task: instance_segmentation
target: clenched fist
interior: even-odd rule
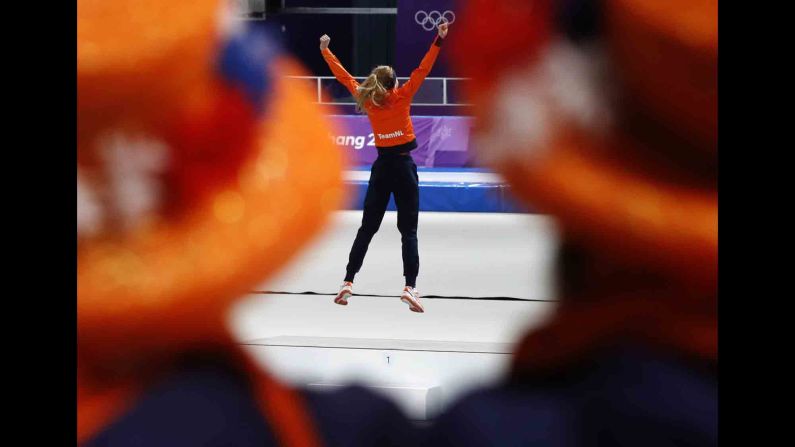
[[[439,24],[438,27],[438,34],[440,38],[444,39],[448,33],[448,29],[449,25],[447,21],[443,21],[445,22]]]
[[[321,51],[327,48],[329,44],[330,40],[330,38],[328,35],[324,34],[324,35],[320,37],[320,49]]]

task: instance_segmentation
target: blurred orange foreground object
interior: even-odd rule
[[[713,294],[717,283],[717,0],[657,2],[638,0],[609,0],[603,3],[604,36],[599,45],[574,45],[555,29],[555,2],[541,0],[528,7],[513,9],[512,16],[499,16],[482,0],[467,1],[453,53],[458,68],[475,77],[467,94],[476,105],[475,141],[481,159],[503,174],[512,185],[515,193],[536,209],[558,217],[564,230],[584,239],[593,248],[670,275],[679,282]],[[489,30],[503,34],[503,18],[512,22],[545,23],[537,29],[547,31],[528,41],[499,38],[487,45],[481,37]],[[508,48],[520,57],[504,57],[486,71],[478,54],[504,54]],[[682,181],[670,173],[685,173],[698,181]],[[644,127],[635,124],[642,119]]]
[[[708,364],[717,363],[717,257],[718,249],[717,144],[717,0],[676,0],[664,3],[639,0],[609,0],[593,3],[538,0],[530,6],[510,8],[510,1],[495,9],[485,0],[469,0],[461,13],[453,56],[460,72],[474,77],[466,93],[475,106],[476,123],[473,138],[480,158],[508,179],[514,193],[533,208],[555,217],[562,227],[565,247],[575,247],[585,260],[573,268],[583,270],[587,284],[566,291],[555,314],[545,325],[530,332],[517,346],[511,371],[514,379],[559,373],[602,348],[636,342]],[[566,5],[594,7],[597,26],[579,35],[559,14]],[[517,39],[507,37],[505,23],[533,26],[536,35]]]
[[[250,372],[268,418],[280,439],[310,446],[316,442],[309,421],[289,392],[260,371],[241,353],[226,328],[226,315],[231,303],[283,266],[322,228],[330,213],[341,204],[345,193],[341,179],[343,161],[337,148],[329,141],[330,124],[320,107],[312,103],[315,93],[302,85],[284,80],[283,73],[304,74],[303,68],[289,57],[279,56],[269,68],[271,83],[264,114],[251,124],[252,129],[229,128],[228,133],[251,130],[254,136],[229,180],[217,184],[208,194],[179,214],[165,214],[158,208],[138,219],[115,215],[117,224],[95,233],[78,232],[78,443],[85,440],[121,415],[151,380],[167,370],[178,354],[198,348],[227,350]],[[125,147],[132,161],[148,160],[147,149],[155,145],[167,155],[174,152],[160,132],[167,132],[173,117],[196,104],[210,104],[217,93],[213,68],[221,34],[219,27],[223,2],[203,0],[189,4],[159,1],[106,1],[78,0],[78,212],[92,207],[97,216],[113,212],[108,203],[128,203],[152,191],[110,187],[142,176],[133,163],[102,164],[100,146],[107,135],[125,135],[118,142],[149,141],[153,144]],[[135,185],[154,185],[155,196],[171,197],[170,184],[153,175]],[[202,156],[182,147],[180,161]]]
[[[210,83],[213,69],[212,57],[216,47],[218,31],[217,26],[220,8],[218,0],[196,0],[188,4],[158,0],[142,0],[134,2],[111,2],[99,0],[81,0],[78,4],[77,43],[78,77],[78,138],[96,132],[111,125],[154,123],[168,116],[193,98],[199,98]]]

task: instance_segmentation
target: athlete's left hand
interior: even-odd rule
[[[438,35],[443,39],[445,38],[448,32],[448,28],[449,26],[448,22],[444,22],[439,24],[438,27]]]

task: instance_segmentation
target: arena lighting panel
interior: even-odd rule
[[[268,14],[309,14],[313,15],[320,14],[370,15],[397,15],[398,12],[396,7],[327,7],[305,6],[290,6],[290,3],[283,0],[237,0],[237,5],[241,15],[251,17],[263,18]]]
[[[383,7],[287,7],[280,10],[280,13],[285,14],[351,14],[374,15],[397,15],[397,8]]]

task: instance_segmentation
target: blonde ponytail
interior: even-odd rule
[[[394,70],[390,67],[386,66],[377,66],[371,73],[357,88],[356,103],[356,111],[360,113],[366,113],[365,106],[371,102],[377,106],[381,106],[390,89],[394,86],[395,82]]]

